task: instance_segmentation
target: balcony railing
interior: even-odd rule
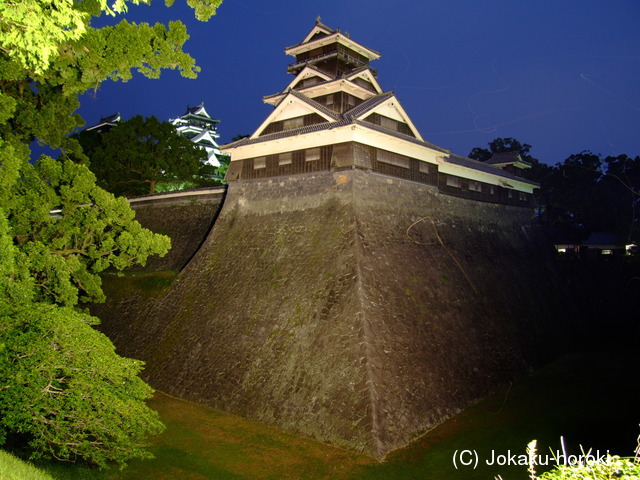
[[[357,66],[363,66],[368,65],[368,62],[352,56],[344,52],[335,50],[330,52],[325,53],[302,60],[299,61],[292,64],[288,65],[288,71],[294,70],[307,64],[311,63],[315,63],[317,61],[330,58],[334,56],[340,57],[347,62],[353,64]]]

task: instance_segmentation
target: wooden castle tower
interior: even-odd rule
[[[532,192],[538,185],[516,174],[509,165],[480,162],[454,154],[424,140],[393,92],[384,92],[376,79],[377,73],[369,63],[379,58],[379,53],[356,42],[347,35],[326,26],[318,19],[312,29],[299,44],[286,48],[284,52],[296,58],[287,71],[295,77],[283,91],[263,98],[265,102],[275,106],[274,110],[250,137],[222,146],[222,151],[231,155],[231,162],[227,176],[228,181],[273,177],[312,172],[357,168],[415,181],[437,187],[442,193],[482,201],[531,207],[533,200]]]

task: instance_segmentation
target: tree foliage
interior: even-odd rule
[[[584,151],[572,155],[553,166],[543,163],[531,156],[530,152],[531,146],[512,138],[497,138],[488,144],[489,149],[476,147],[470,152],[469,157],[481,161],[487,161],[493,153],[515,151],[519,152],[523,160],[528,161],[533,167],[524,171],[525,177],[539,183],[540,187],[536,192],[539,215],[544,224],[554,228],[561,233],[577,237],[585,236],[592,232],[614,232],[622,239],[637,240],[640,236],[640,157],[632,158],[626,155],[602,157],[589,151]]]
[[[59,459],[74,460],[80,457],[103,468],[110,462],[124,464],[132,458],[149,458],[150,454],[144,450],[148,434],[158,434],[164,429],[158,415],[147,407],[144,401],[152,395],[152,389],[138,377],[143,362],[120,357],[116,354],[112,343],[90,325],[93,318],[68,307],[60,307],[44,302],[36,302],[0,310],[0,386],[3,390],[0,402],[0,439],[8,433],[25,435],[37,456],[52,456]]]
[[[16,179],[9,185],[0,185],[0,204],[10,223],[12,241],[18,248],[16,260],[24,267],[28,268],[28,275],[34,279],[37,290],[35,299],[72,307],[80,302],[104,300],[99,274],[108,268],[123,269],[132,264],[145,264],[148,257],[154,254],[165,255],[171,245],[168,237],[154,234],[134,220],[134,212],[124,198],[117,198],[95,185],[95,177],[85,166],[76,164],[68,160],[58,161],[45,157],[33,165],[23,160],[11,170],[11,162],[3,162],[2,169],[4,175]]]
[[[89,157],[90,167],[97,177],[100,185],[111,192],[130,196],[148,193],[155,193],[157,185],[162,183],[191,180],[205,165],[206,151],[178,133],[174,125],[168,122],[162,122],[154,117],[144,118],[139,115],[120,123],[103,133],[92,131],[83,131],[77,137],[83,148],[83,152]]]
[[[98,320],[77,309],[82,302],[103,300],[99,272],[145,262],[149,255],[167,253],[169,238],[146,231],[134,219],[134,214],[124,199],[118,199],[96,185],[96,178],[85,165],[73,163],[68,157],[83,157],[78,141],[67,136],[84,122],[75,112],[79,106],[78,95],[90,89],[97,89],[104,80],[129,80],[133,69],[153,79],[165,68],[179,69],[184,76],[194,77],[198,70],[192,58],[181,49],[188,36],[182,22],[170,22],[168,26],[130,23],[124,20],[114,26],[96,29],[91,26],[91,17],[125,11],[127,0],[117,0],[109,6],[105,0],[18,0],[0,3],[0,444],[9,439],[26,439],[35,454],[70,460],[81,458],[101,466],[149,455],[142,450],[147,436],[162,429],[158,416],[143,403],[153,391],[137,377],[142,363],[117,356],[110,341],[92,327]],[[43,155],[35,164],[29,163],[31,141],[62,149],[62,157],[57,161]],[[201,20],[214,13],[221,0],[189,0]]]
[[[631,158],[626,155],[602,158],[598,155],[586,151],[569,156],[564,162],[556,164],[542,181],[541,188],[543,193],[541,214],[544,222],[562,231],[586,234],[590,232],[612,232],[626,240],[637,240],[640,235],[640,157]]]
[[[105,13],[111,15],[125,12],[127,8],[126,0],[115,0],[110,6],[106,0],[91,0],[83,2],[77,2],[70,0],[22,0],[9,2],[0,2],[0,51],[10,58],[19,62],[23,67],[37,75],[47,72],[51,63],[66,46],[83,38],[92,31],[90,25],[91,17]],[[196,18],[206,21],[215,13],[222,0],[188,0],[188,4],[195,10]],[[132,4],[149,3],[151,0],[129,0]],[[166,0],[167,5],[173,4],[173,0]]]
[[[103,300],[99,273],[108,268],[121,269],[135,262],[144,263],[150,254],[165,254],[170,246],[168,238],[143,229],[133,218],[134,214],[124,199],[118,199],[95,185],[95,177],[86,167],[69,161],[59,162],[45,157],[32,166],[25,157],[7,155],[8,146],[3,144],[0,186],[0,353],[0,444],[8,437],[23,436],[37,455],[73,460],[79,457],[101,466],[114,462],[123,464],[131,458],[144,458],[149,456],[142,448],[148,435],[158,433],[163,429],[157,415],[143,403],[153,392],[137,375],[143,366],[141,362],[119,357],[108,339],[92,327],[98,320],[74,308],[79,302]]]

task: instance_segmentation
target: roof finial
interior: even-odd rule
[[[321,18],[319,14],[316,18],[316,25],[320,24],[321,22]]]

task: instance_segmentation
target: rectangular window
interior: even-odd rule
[[[320,147],[315,147],[317,148],[313,148],[305,150],[305,160],[306,162],[315,161],[320,159]]]
[[[391,152],[384,150],[377,150],[377,161],[405,168],[410,168],[410,158]]]
[[[259,157],[254,159],[254,169],[266,168],[266,157]]]
[[[334,94],[329,94],[326,98],[326,105],[329,106],[334,104]]]
[[[527,199],[527,197],[526,193],[522,192],[519,192],[519,200],[522,201],[526,201]]]
[[[427,174],[431,173],[430,172],[430,167],[428,163],[420,161],[419,164],[419,172]]]
[[[471,191],[480,192],[482,191],[482,187],[481,183],[476,181],[470,180],[469,183],[469,190]]]
[[[278,164],[279,166],[291,164],[292,162],[292,153],[290,152],[286,152],[288,153],[283,153],[279,154],[278,160]]]
[[[446,179],[446,185],[452,187],[461,188],[461,184],[460,179],[459,177],[451,176],[447,176]]]

